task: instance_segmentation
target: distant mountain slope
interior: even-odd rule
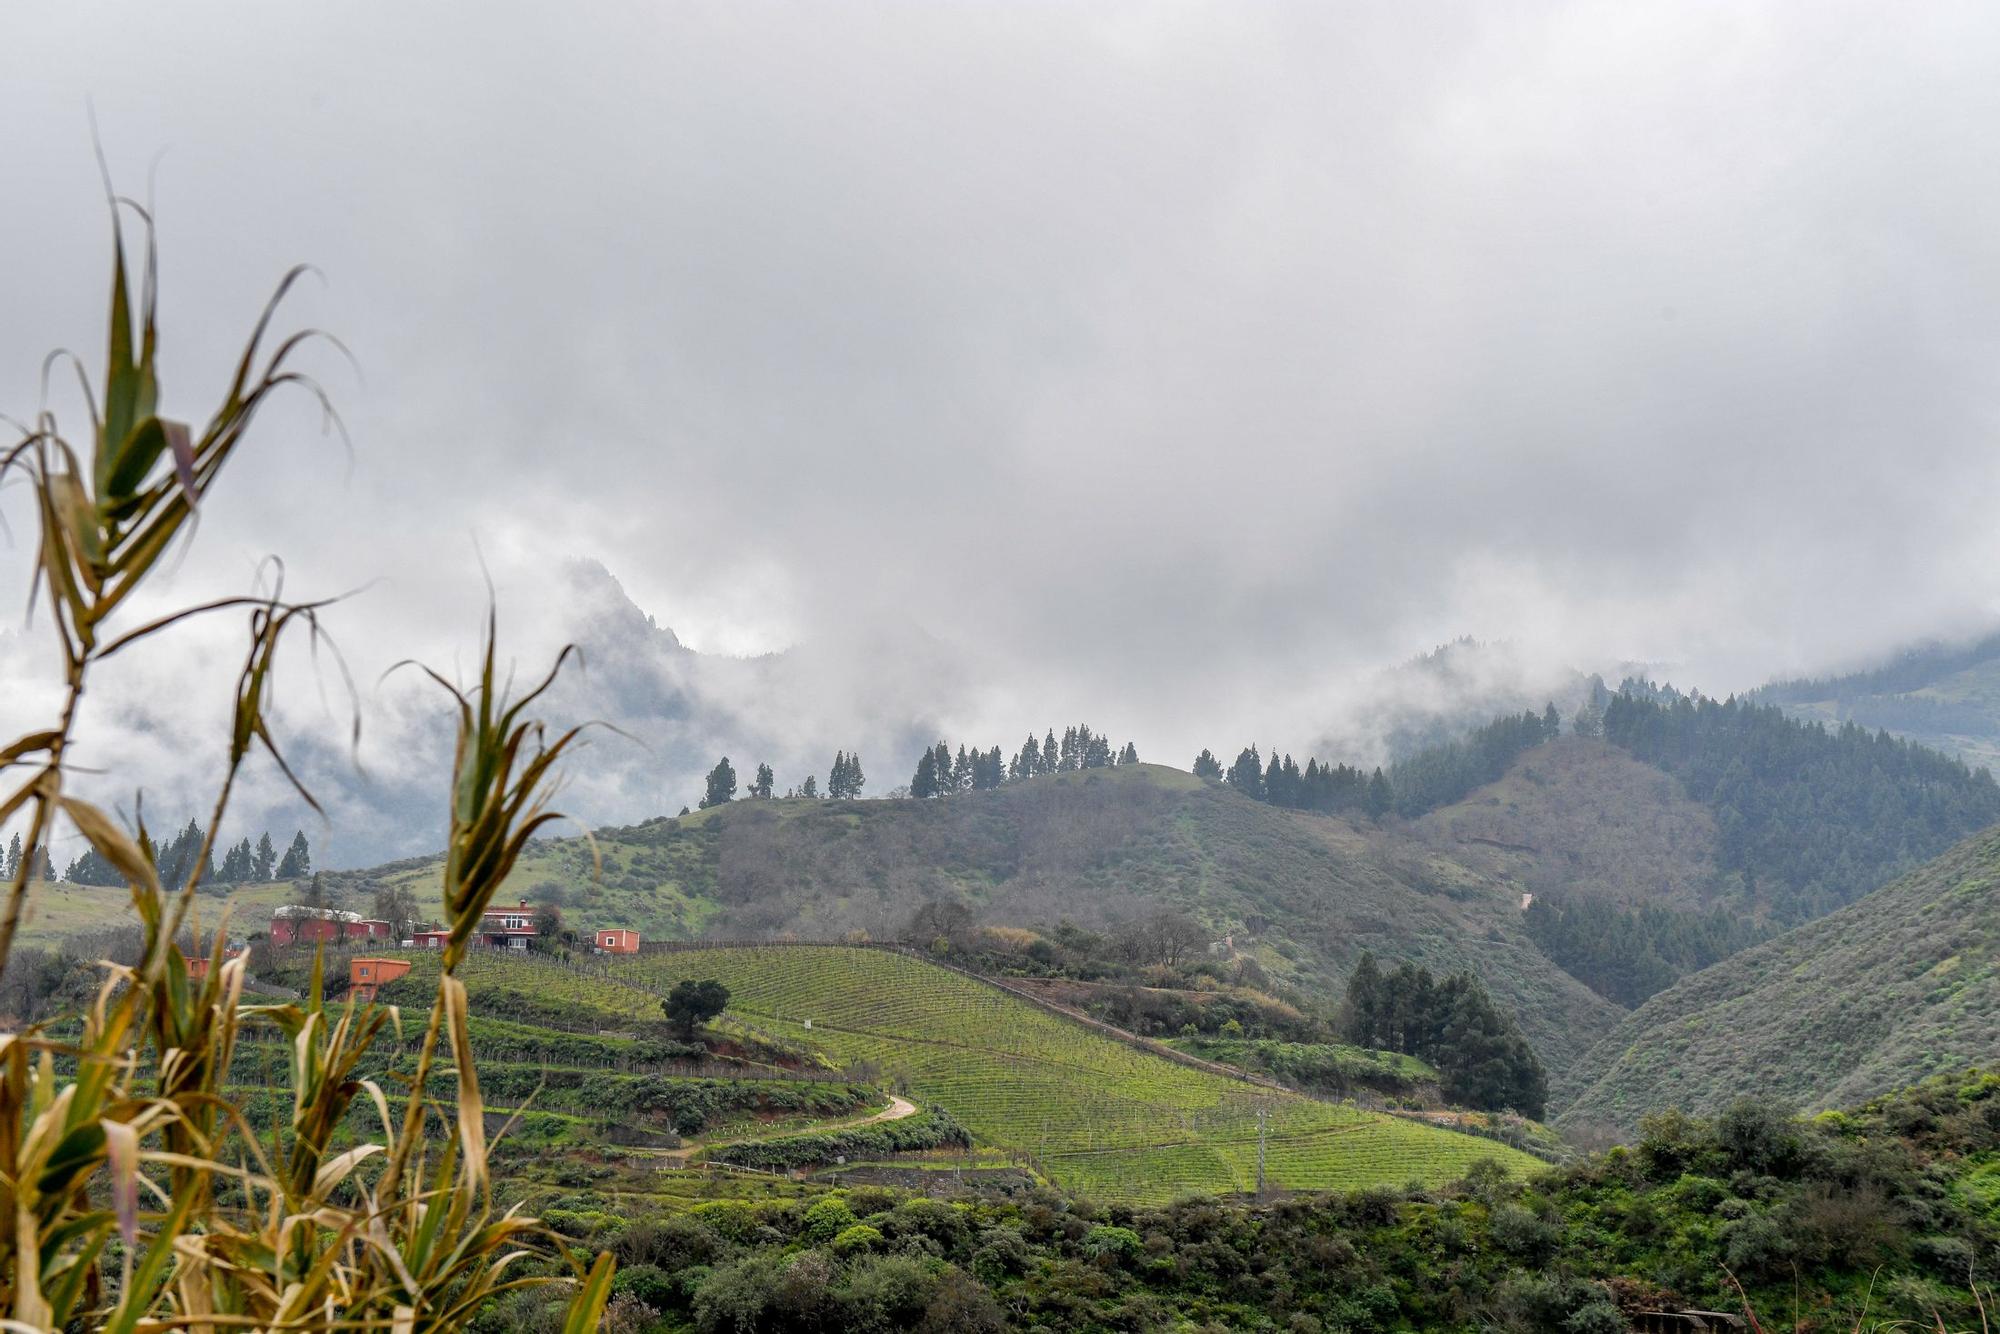
[[[1626,908],[1645,904],[1683,908],[1705,907],[1717,894],[1718,834],[1712,812],[1689,798],[1675,778],[1603,741],[1570,736],[1525,752],[1499,781],[1477,789],[1465,799],[1411,821],[1410,832],[1464,864],[1538,894],[1567,893],[1606,900]]]
[[[1831,723],[1852,722],[1871,729],[1882,729],[1983,766],[2000,767],[2000,633],[1965,643],[1930,643],[1903,650],[1881,667],[1840,676],[1774,682],[1750,694],[1755,702],[1773,704],[1800,718]]]
[[[1691,796],[1713,810],[1719,835],[1717,858],[1742,906],[1788,924],[1806,920],[1853,901],[2000,818],[2000,789],[1989,773],[1924,747],[1855,726],[1829,728],[1788,719],[1778,707],[1659,691],[1647,696],[1644,685],[1629,683],[1604,707],[1603,735],[1635,757],[1676,776]]]
[[[1811,1109],[1853,1103],[1945,1070],[1994,1061],[2000,1043],[2000,830],[1990,830],[1854,904],[1689,977],[1644,1004],[1565,1075],[1556,1076],[1555,1102],[1565,1126],[1607,1125],[1628,1131],[1645,1111],[1668,1107],[1711,1113],[1746,1093],[1777,1098]]]

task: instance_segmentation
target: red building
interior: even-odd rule
[[[636,954],[639,949],[640,936],[637,930],[618,928],[599,928],[593,934],[593,950],[601,954]]]
[[[483,913],[480,926],[469,942],[475,947],[525,950],[538,933],[534,919],[541,910],[531,905],[524,899],[515,907],[490,907]],[[412,943],[416,948],[441,949],[452,934],[448,929],[415,931],[412,936]]]
[[[274,911],[269,933],[273,946],[286,946],[297,943],[332,943],[361,940],[393,940],[393,930],[389,921],[366,919],[353,912],[302,905],[287,905]]]

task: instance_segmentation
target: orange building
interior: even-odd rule
[[[182,954],[189,978],[198,981],[207,978],[212,958],[207,954],[190,955],[183,950]],[[225,947],[224,956],[225,961],[235,959],[244,952],[244,946],[231,944]]]
[[[639,950],[640,936],[637,930],[618,928],[599,928],[594,933],[593,947],[595,952],[603,954],[636,954]]]
[[[359,1002],[373,1001],[380,986],[401,977],[410,971],[411,963],[407,960],[372,957],[353,957],[349,964],[349,989]]]

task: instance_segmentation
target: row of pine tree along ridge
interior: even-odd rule
[[[311,848],[303,830],[298,830],[281,858],[266,831],[254,848],[247,836],[225,852],[219,869],[213,859],[211,841],[198,822],[192,820],[158,849],[158,863],[163,884],[170,889],[182,888],[193,878],[205,883],[233,885],[302,879],[312,872]],[[127,882],[119,870],[93,848],[86,848],[63,873],[63,879],[74,884],[108,887],[124,886]],[[201,859],[197,876],[197,858]]]
[[[929,799],[955,792],[992,790],[1010,782],[1059,773],[1139,763],[1136,746],[1128,741],[1122,749],[1114,749],[1109,739],[1083,724],[1067,728],[1059,740],[1051,728],[1039,742],[1031,733],[1010,761],[997,745],[983,751],[960,745],[955,756],[947,743],[941,741],[921,755],[906,793],[910,798]],[[832,800],[854,800],[860,798],[865,781],[859,755],[837,752],[826,781],[824,796]],[[723,756],[707,774],[698,809],[707,809],[735,801],[738,790],[738,775],[729,757]],[[772,799],[776,794],[776,777],[770,765],[760,762],[744,794],[751,799]],[[808,774],[801,785],[784,793],[785,798],[821,798],[816,777]]]
[[[825,799],[842,801],[859,799],[865,778],[858,755],[838,750],[827,775]],[[723,756],[706,776],[704,794],[698,804],[700,810],[731,803],[736,798],[739,780],[729,756]],[[749,799],[766,800],[775,797],[775,775],[770,765],[759,762],[753,781],[744,791]],[[785,792],[785,798],[819,799],[821,795],[816,776],[809,774],[798,788]]]
[[[1059,741],[1051,728],[1039,743],[1031,733],[1010,761],[997,745],[983,751],[959,745],[955,757],[948,743],[941,741],[920,756],[907,793],[914,799],[936,798],[956,792],[995,790],[1005,784],[1055,774],[1139,763],[1137,747],[1129,741],[1121,750],[1114,750],[1109,738],[1081,724],[1067,728]]]

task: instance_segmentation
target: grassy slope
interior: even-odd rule
[[[935,896],[958,896],[976,905],[988,922],[1049,925],[1067,916],[1094,925],[1171,906],[1188,910],[1252,955],[1274,976],[1331,1002],[1364,948],[1390,961],[1411,958],[1442,972],[1470,966],[1513,1009],[1547,1065],[1559,1070],[1615,1025],[1622,1013],[1550,963],[1526,938],[1519,920],[1521,886],[1508,866],[1469,867],[1438,843],[1264,806],[1170,768],[1142,765],[1065,775],[937,802],[753,802],[596,833],[603,875],[594,879],[591,849],[581,837],[537,843],[521,860],[503,893],[561,900],[573,925],[638,927],[649,939],[839,938],[852,930],[892,938],[918,904]],[[373,881],[408,883],[427,904],[438,874],[434,860],[420,859],[333,878],[338,905],[366,910]],[[237,930],[260,929],[289,889],[266,884],[235,893]],[[123,895],[96,890],[113,913]]]
[[[1258,1089],[1180,1065],[1097,1034],[974,980],[918,960],[878,950],[776,946],[675,952],[618,962],[612,975],[663,992],[680,978],[718,978],[731,989],[730,1013],[791,1041],[809,1041],[845,1064],[872,1065],[903,1083],[915,1096],[942,1106],[983,1142],[1031,1158],[1058,1183],[1099,1197],[1143,1201],[1248,1189],[1254,1184],[1259,1103],[1268,1108],[1267,1180],[1280,1189],[1326,1189],[1453,1179],[1479,1158],[1492,1157],[1521,1172],[1536,1170],[1538,1162],[1499,1145],[1389,1117]]]
[[[1559,889],[1608,898],[1626,907],[1646,903],[1685,908],[1705,906],[1716,875],[1717,831],[1712,813],[1686,796],[1675,779],[1606,742],[1568,737],[1526,752],[1499,781],[1473,792],[1463,801],[1412,821],[1410,832],[1469,867],[1539,894]]]
[[[1710,1113],[1744,1092],[1776,1097],[1808,1109],[1850,1104],[1955,1067],[1991,1061],[2000,1044],[2000,978],[1995,955],[2000,942],[2000,831],[1988,831],[1854,904],[1696,974],[1648,1001],[1557,1084],[1555,1100],[1566,1126],[1601,1124],[1627,1129],[1648,1109],[1671,1106]]]

